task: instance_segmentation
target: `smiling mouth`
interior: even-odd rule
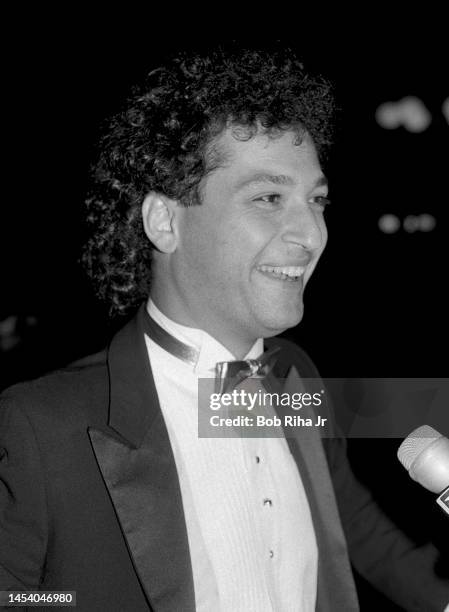
[[[305,271],[306,267],[300,266],[274,266],[262,265],[257,267],[258,271],[271,278],[286,281],[294,282],[299,280],[303,275]]]

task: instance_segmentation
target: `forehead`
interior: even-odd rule
[[[269,174],[282,176],[294,183],[303,182],[316,182],[322,175],[321,168],[315,146],[310,136],[306,133],[300,140],[296,131],[291,130],[279,132],[274,135],[260,132],[249,138],[241,131],[228,128],[217,138],[214,144],[223,161],[219,168],[213,174],[236,185],[243,184],[247,178],[251,181],[252,175]]]

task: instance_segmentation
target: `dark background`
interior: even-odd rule
[[[269,31],[270,39],[278,38],[301,52],[311,67],[317,67],[334,81],[342,114],[338,139],[329,169],[332,204],[327,214],[330,243],[306,291],[305,318],[298,328],[285,334],[305,347],[325,377],[434,377],[446,375],[447,251],[448,192],[447,187],[449,128],[440,108],[449,95],[448,60],[445,44],[433,28],[423,45],[423,23],[413,28],[367,33],[361,28],[324,34],[319,26],[285,34]],[[6,110],[3,115],[2,138],[6,154],[1,215],[0,387],[37,375],[101,348],[118,323],[108,323],[104,306],[97,303],[77,263],[82,233],[82,204],[101,121],[114,111],[133,83],[170,51],[193,46],[207,47],[232,38],[262,45],[267,34],[256,26],[242,34],[215,32],[215,27],[167,28],[155,18],[115,16],[114,22],[77,15],[60,16],[29,13],[4,22],[8,40],[4,73]],[[356,474],[370,486],[381,504],[418,543],[430,539],[448,554],[448,524],[429,494],[411,481],[395,458],[398,440],[352,440],[348,449]],[[409,95],[419,97],[433,117],[429,128],[416,134],[402,127],[390,131],[378,126],[374,116],[379,105],[388,101],[396,102]],[[431,214],[436,220],[435,230],[384,234],[378,228],[378,219],[388,212],[403,220],[408,215]],[[362,610],[397,610],[361,583]]]

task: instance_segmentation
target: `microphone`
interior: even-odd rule
[[[408,471],[411,478],[419,483],[428,490],[438,494],[437,502],[449,517],[449,440],[433,428],[427,425],[423,425],[412,431],[402,443],[398,450],[398,459]]]

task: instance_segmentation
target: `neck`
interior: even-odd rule
[[[245,342],[239,341],[232,342],[229,338],[220,338],[220,336],[216,334],[215,335],[209,332],[207,332],[215,338],[219,342],[233,355],[236,360],[240,360],[244,359],[256,341],[256,339],[252,341]]]
[[[180,325],[200,330],[208,334],[223,346],[238,360],[243,359],[248,353],[258,338],[253,339],[242,337],[237,337],[233,334],[226,333],[222,330],[217,330],[212,328],[207,325],[207,321],[198,322],[194,318],[183,313],[177,312],[177,308],[172,308],[163,300],[161,301],[157,293],[153,291],[150,296],[150,298],[156,306],[167,318]]]

